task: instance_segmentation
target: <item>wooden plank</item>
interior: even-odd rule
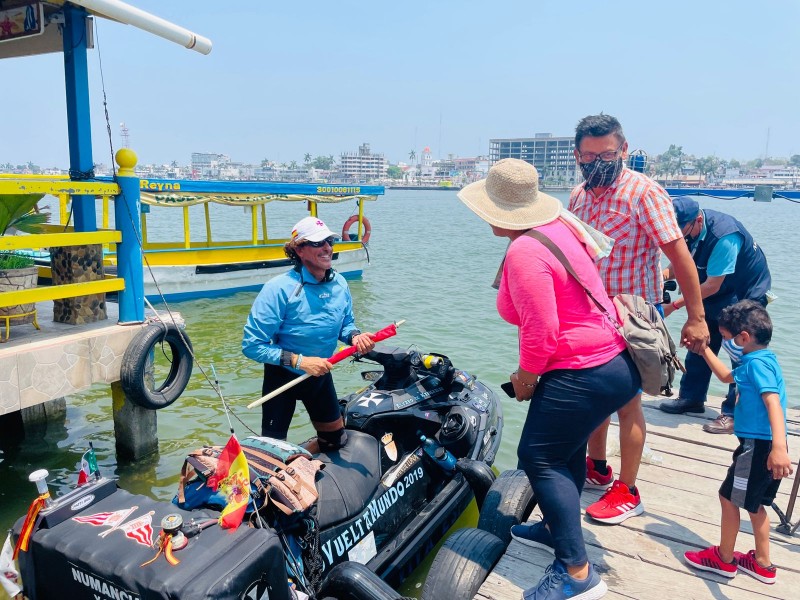
[[[771,532],[771,558],[779,568],[777,584],[767,586],[741,573],[731,580],[692,569],[684,563],[683,552],[719,543],[720,511],[718,489],[730,463],[731,453],[738,442],[734,436],[711,435],[702,431],[701,425],[709,419],[682,415],[669,415],[651,407],[645,412],[648,423],[648,446],[662,458],[660,463],[642,465],[637,483],[642,493],[646,513],[616,526],[602,525],[585,516],[583,526],[589,559],[597,565],[609,588],[608,598],[633,598],[643,600],[662,600],[665,596],[691,599],[724,598],[737,599],[796,598],[800,587],[800,536],[789,537],[775,532],[778,516],[768,508],[773,528]],[[481,588],[476,598],[482,600],[519,599],[522,591],[536,584],[552,560],[551,554],[512,542],[504,556]],[[744,512],[737,541],[737,549],[744,551],[754,547],[750,522]],[[782,508],[787,504],[792,482],[788,480],[782,484],[777,501]],[[586,490],[581,499],[582,508],[599,499],[602,491]],[[799,448],[790,441],[790,454],[796,462]],[[792,408],[787,416],[797,419],[800,413]],[[610,457],[612,464],[618,466],[619,457]]]
[[[120,278],[112,278],[93,281],[53,286],[10,292],[0,293],[0,307],[17,305],[57,299],[67,298],[100,293],[123,290],[125,286],[124,280]]]
[[[0,194],[45,194],[58,195],[62,194],[79,195],[92,195],[97,196],[110,195],[114,196],[120,194],[119,184],[112,182],[105,182],[73,181],[63,178],[55,177],[51,179],[42,178],[32,179],[19,178],[15,179],[4,178],[0,180]]]
[[[639,600],[662,600],[666,597],[703,600],[711,598],[746,599],[793,598],[800,582],[800,576],[793,574],[788,576],[781,570],[777,583],[769,587],[741,573],[731,580],[706,572],[691,570],[679,560],[668,546],[653,546],[631,554],[622,553],[617,550],[611,552],[590,543],[587,548],[589,558],[610,589],[606,598],[631,598]],[[479,591],[479,597],[495,600],[520,599],[522,591],[536,585],[553,559],[552,555],[542,550],[534,549],[512,541],[506,553]],[[612,542],[615,546],[632,548],[641,542],[641,536],[633,536],[620,527],[621,538]]]
[[[0,236],[0,251],[10,251],[22,249],[42,248],[72,246],[81,246],[93,244],[121,243],[121,232],[114,230],[102,230],[93,232],[59,233],[50,233],[14,236]]]

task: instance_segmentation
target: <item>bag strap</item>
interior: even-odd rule
[[[620,325],[617,321],[597,299],[582,281],[575,271],[570,262],[561,249],[546,235],[538,231],[532,229],[525,232],[526,235],[540,242],[555,256],[577,283],[581,286],[592,301],[603,314],[619,329]]]

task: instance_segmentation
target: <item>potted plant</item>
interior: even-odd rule
[[[42,225],[49,222],[50,213],[39,213],[35,211],[36,205],[44,194],[13,194],[11,195],[0,195],[0,236],[4,236],[13,229],[28,233],[38,233],[42,231]],[[12,251],[0,251],[0,292],[15,291],[37,287],[38,270],[32,257]],[[27,304],[4,307],[0,307],[0,318],[31,313],[14,320],[16,324],[35,322],[34,304]]]

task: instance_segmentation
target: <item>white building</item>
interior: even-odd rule
[[[369,143],[363,143],[359,148],[358,153],[342,153],[340,156],[340,162],[338,170],[338,175],[342,182],[364,183],[375,180],[386,178],[388,164],[383,154],[375,154],[371,152]]]

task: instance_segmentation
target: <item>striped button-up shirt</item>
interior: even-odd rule
[[[650,302],[661,303],[663,283],[660,246],[681,238],[683,234],[677,224],[672,202],[666,191],[649,177],[625,168],[616,182],[599,195],[584,188],[585,184],[576,187],[570,196],[569,210],[582,220],[616,241],[610,256],[597,263],[609,297],[624,293],[640,295]]]

